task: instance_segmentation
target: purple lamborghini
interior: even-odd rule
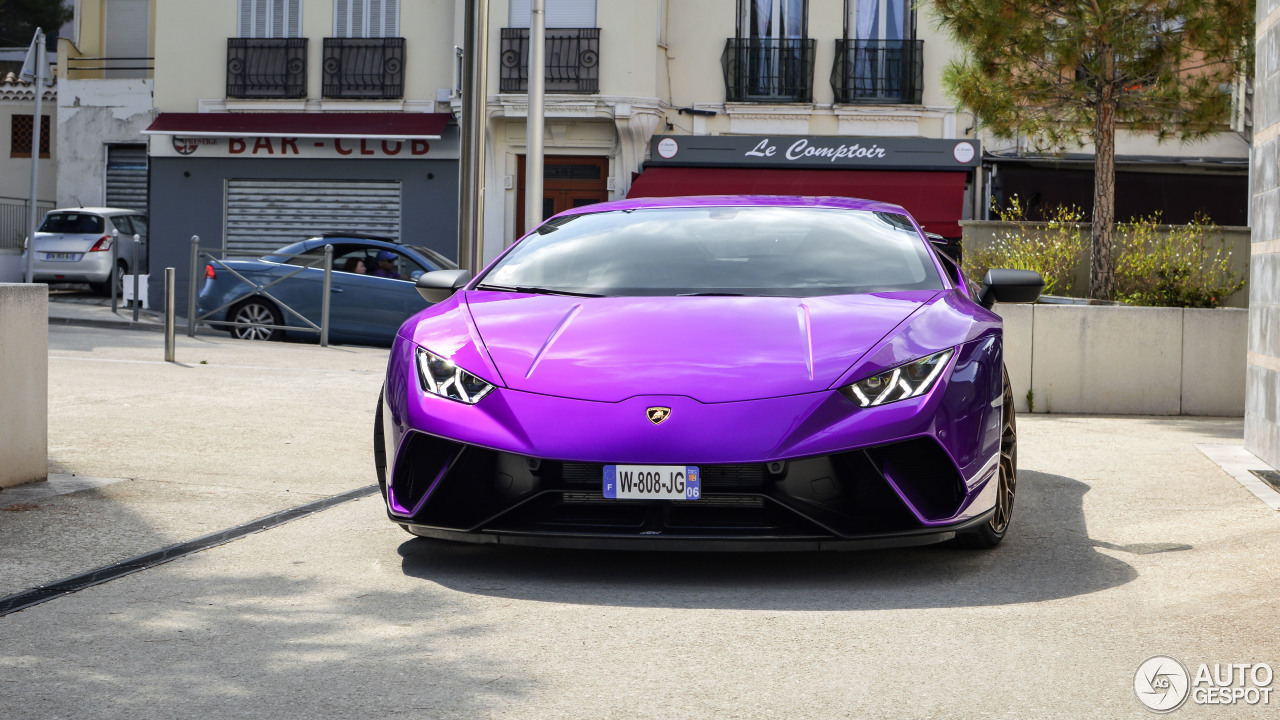
[[[969,547],[992,547],[1006,535],[1014,498],[1017,449],[1012,395],[1002,361],[1002,325],[993,302],[1034,302],[1044,284],[1034,271],[991,270],[980,285],[968,285],[954,264],[938,252],[902,207],[846,198],[691,197],[618,201],[555,215],[472,278],[461,269],[426,273],[416,284],[432,306],[404,323],[395,339],[374,431],[375,463],[390,519],[417,536],[476,542],[597,548],[708,549],[815,549],[922,544],[950,540]]]

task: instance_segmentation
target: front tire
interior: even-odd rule
[[[273,304],[268,301],[256,298],[252,298],[241,303],[232,308],[228,315],[233,325],[229,326],[229,333],[237,339],[261,341],[277,341],[283,337],[283,331],[265,326],[283,326],[282,316]]]
[[[960,547],[972,549],[986,549],[994,547],[1002,541],[1008,529],[1011,518],[1016,489],[1017,451],[1016,416],[1011,386],[1006,369],[1002,368],[1003,380],[1002,424],[996,507],[990,521],[973,531],[957,534],[955,544]]]

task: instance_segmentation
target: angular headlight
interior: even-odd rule
[[[877,406],[919,396],[925,393],[934,385],[953,354],[953,348],[908,363],[841,388],[840,392],[861,407]]]
[[[419,347],[416,355],[419,378],[423,390],[442,397],[471,405],[476,403],[492,391],[494,386],[462,369],[446,359]]]

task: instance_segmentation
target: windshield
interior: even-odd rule
[[[555,218],[538,228],[482,278],[478,289],[545,291],[608,296],[710,294],[796,297],[944,288],[943,283],[921,238],[906,216],[884,212],[792,207],[705,207],[612,211]]]
[[[40,232],[76,234],[101,234],[104,230],[104,222],[102,217],[84,213],[67,213],[51,213],[47,215],[38,230]]]

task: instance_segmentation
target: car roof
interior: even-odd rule
[[[395,239],[385,236],[371,234],[358,231],[325,231],[316,236],[307,239],[322,238],[345,238],[363,240],[374,240],[386,242],[394,244],[400,244]]]
[[[66,208],[55,208],[48,213],[86,213],[111,216],[125,214],[136,214],[141,215],[146,213],[130,209],[103,207],[70,207]]]
[[[828,208],[885,212],[908,215],[907,211],[900,206],[878,201],[847,197],[825,196],[745,195],[710,195],[704,196],[650,197],[620,200],[578,207],[558,214],[562,216],[611,211],[663,208],[722,207],[797,207]]]

